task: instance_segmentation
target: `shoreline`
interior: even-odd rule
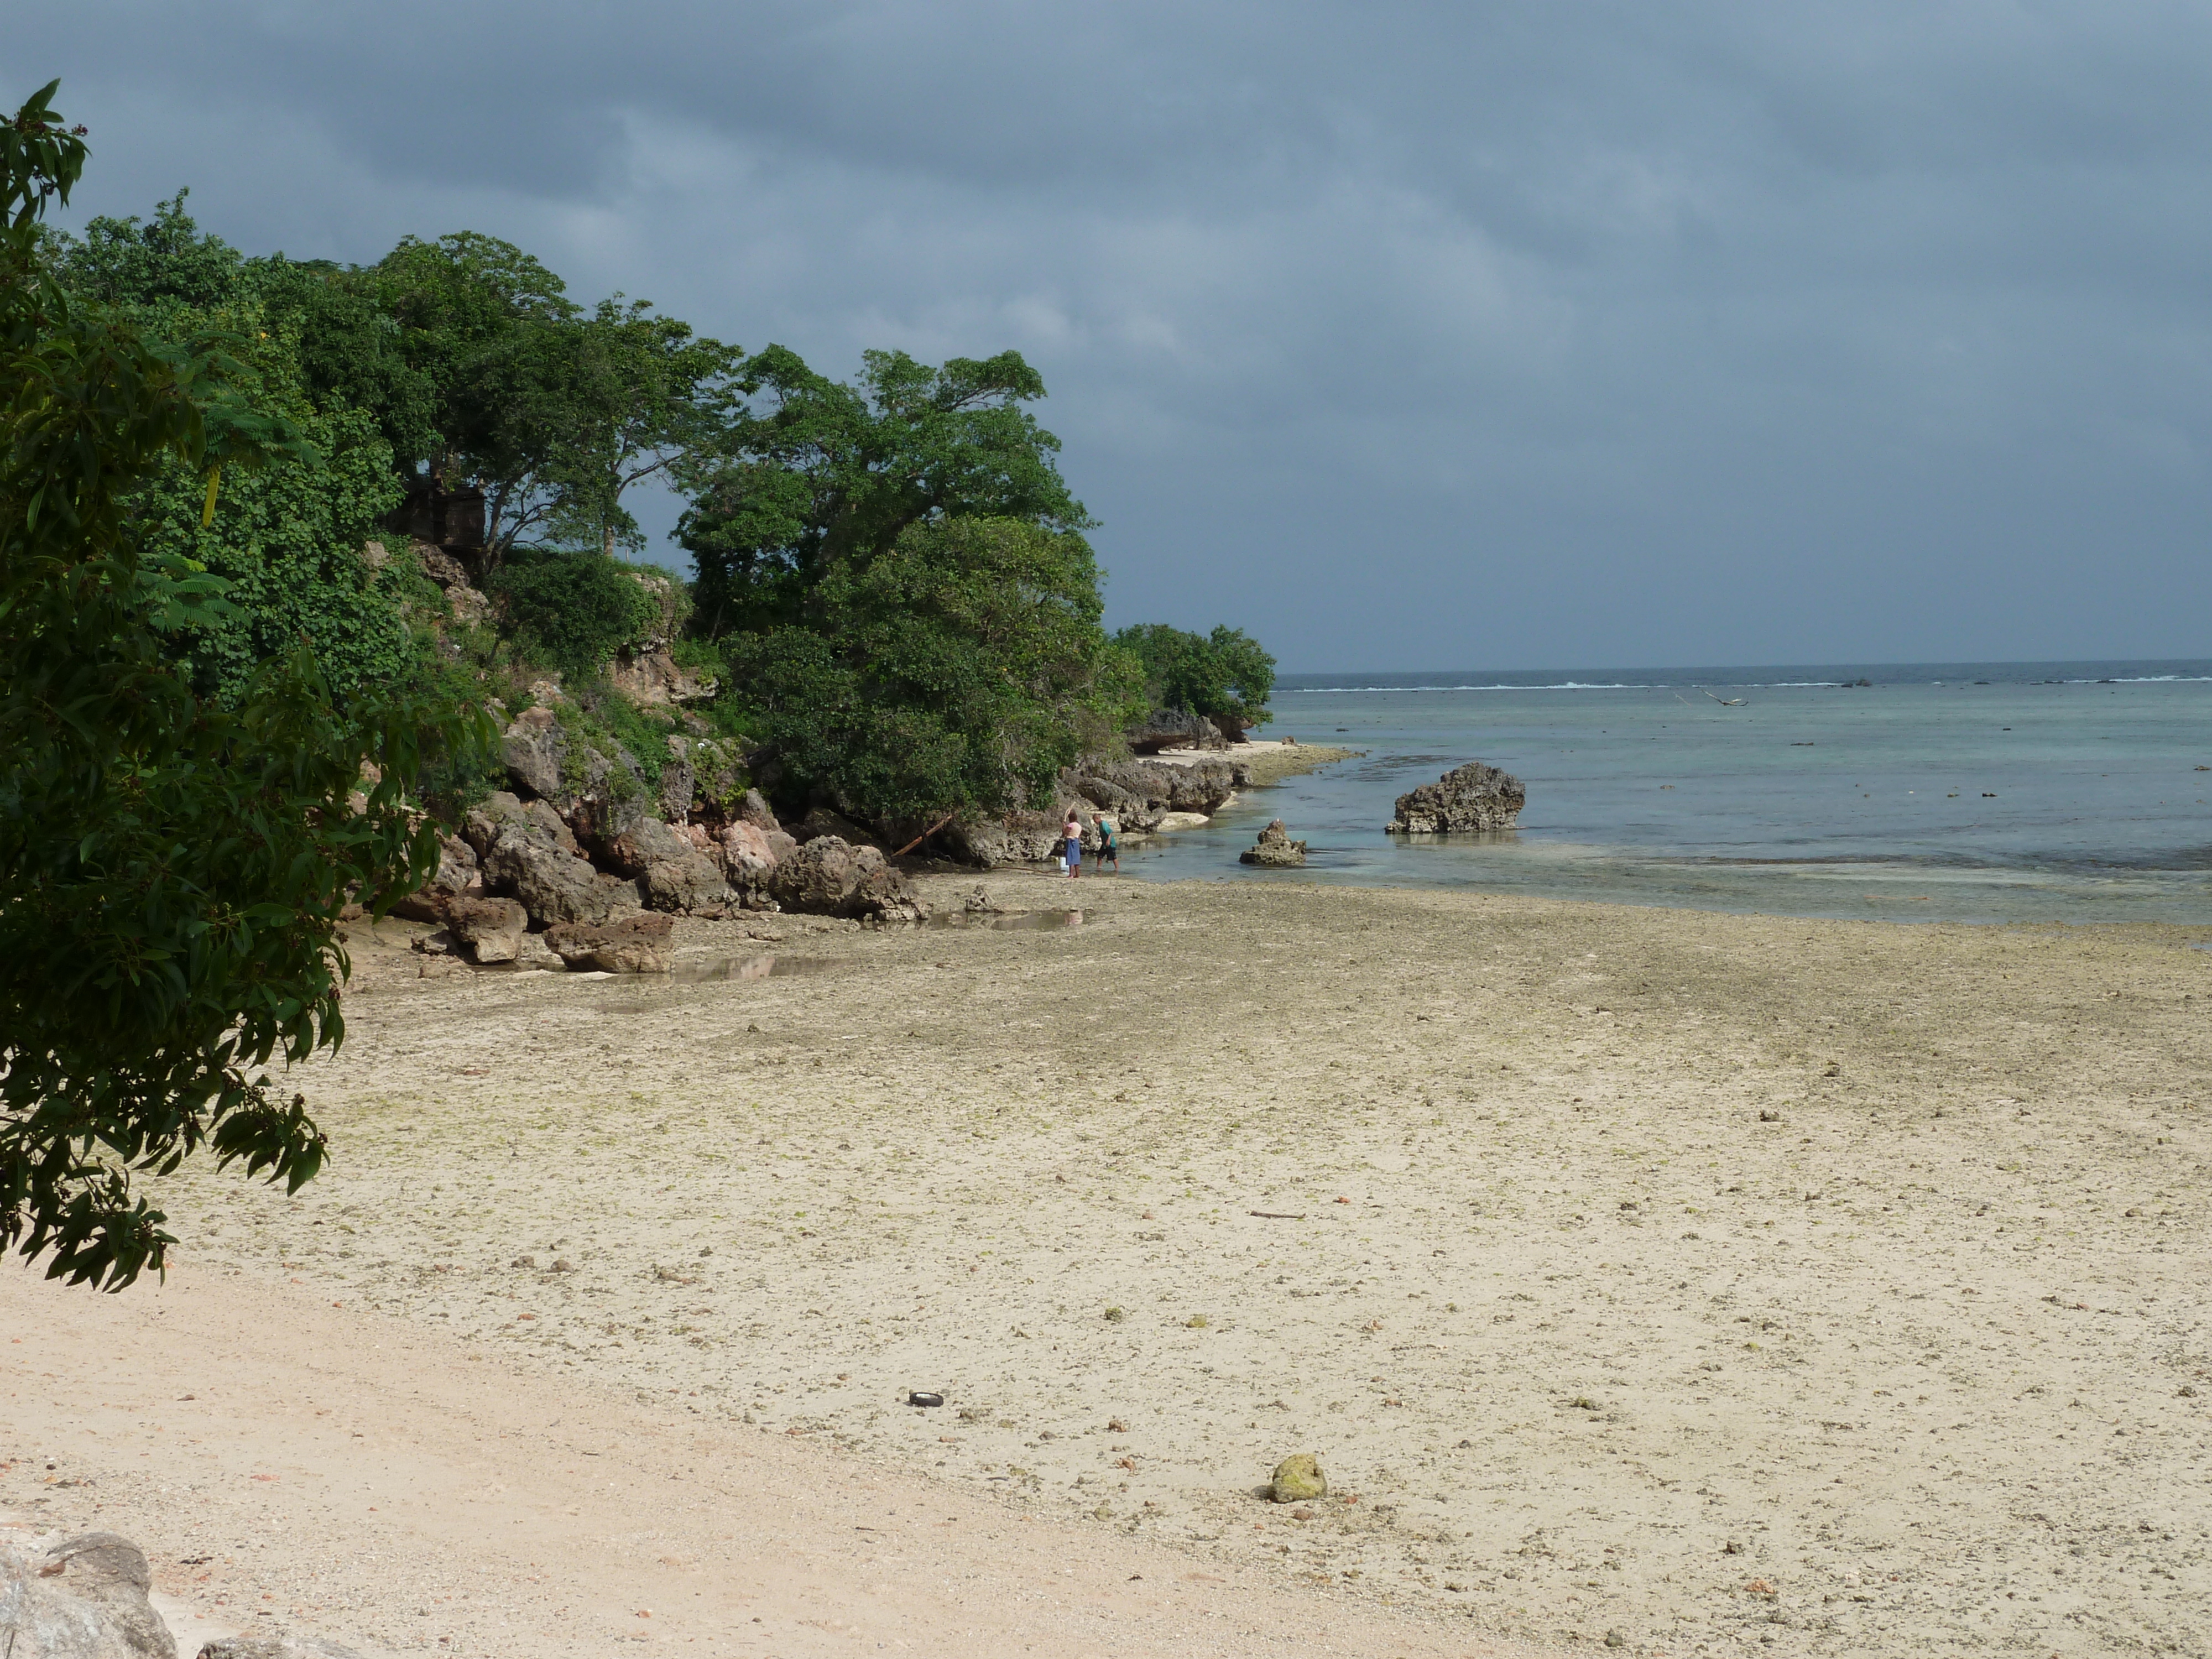
[[[474,1346],[535,1376],[676,1398],[732,1430],[828,1442],[866,1467],[1054,1518],[1106,1548],[1146,1539],[1327,1607],[1389,1604],[1463,1634],[1675,1651],[1775,1636],[1775,1651],[1944,1652],[1996,1638],[2062,1650],[2188,1641],[2212,1616],[2188,1571],[2193,1465],[2212,1395],[2205,1205],[2212,960],[2159,924],[2063,929],[1808,920],[1413,889],[1085,878],[1082,927],[846,927],[789,916],[678,924],[679,963],[775,961],[703,981],[459,973],[426,981],[403,945],[362,938],[344,1053],[295,1077],[334,1142],[331,1169],[295,1200],[198,1170],[162,1187],[195,1267],[280,1281]],[[1316,1451],[1339,1496],[1304,1522],[1251,1496],[1277,1460]],[[938,903],[982,884],[1011,911],[1067,908],[1010,871],[920,878]],[[945,1391],[943,1424],[919,1440],[904,1389]]]

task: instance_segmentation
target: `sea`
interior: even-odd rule
[[[1243,793],[1204,828],[1156,837],[1127,854],[1125,872],[1146,878],[1436,887],[1736,912],[1926,921],[2088,924],[2148,921],[2212,927],[2212,660],[1948,664],[1284,675],[1273,695],[1273,721],[1254,734],[1361,750],[1321,772]],[[1473,759],[1512,772],[1528,791],[1518,830],[1493,835],[1409,837],[1385,833],[1397,796]],[[1310,850],[1303,872],[1261,872],[1237,861],[1267,819],[1279,817]]]

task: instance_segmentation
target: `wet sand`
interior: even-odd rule
[[[190,1273],[240,1285],[284,1282],[556,1386],[623,1390],[636,1410],[816,1449],[824,1468],[862,1468],[1068,1528],[1097,1551],[1157,1543],[1204,1571],[1254,1576],[1315,1610],[1370,1607],[1468,1644],[1492,1634],[1666,1653],[2199,1652],[2212,1618],[2203,1109],[2212,959],[2177,929],[1994,929],[1797,921],[1299,884],[1158,885],[1085,878],[1082,925],[864,932],[781,920],[678,925],[690,976],[665,982],[483,972],[418,978],[419,957],[364,939],[345,1051],[301,1080],[336,1147],[330,1172],[296,1200],[202,1172],[168,1184]],[[1336,1488],[1304,1519],[1255,1495],[1276,1460],[1313,1450]],[[1071,884],[1005,873],[982,882],[1010,909],[1058,910]],[[940,903],[978,884],[973,876],[930,883]],[[910,1389],[944,1391],[941,1411],[902,1405]]]

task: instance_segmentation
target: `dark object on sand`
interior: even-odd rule
[[[920,1407],[941,1407],[945,1403],[945,1396],[940,1393],[915,1391],[908,1393],[908,1402],[910,1406]]]

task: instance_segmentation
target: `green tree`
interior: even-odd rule
[[[82,139],[52,112],[50,83],[0,131],[0,1246],[49,1257],[49,1276],[117,1287],[161,1265],[172,1235],[132,1183],[137,1171],[170,1172],[197,1151],[296,1189],[321,1167],[325,1141],[300,1098],[280,1099],[267,1067],[299,1060],[343,1039],[338,986],[348,968],[335,927],[349,893],[380,906],[419,884],[435,866],[436,835],[404,801],[428,742],[458,748],[483,732],[396,689],[340,711],[305,644],[266,665],[227,702],[201,696],[173,665],[173,636],[225,612],[224,582],[148,544],[135,503],[172,459],[207,477],[212,501],[222,473],[307,447],[295,431],[234,393],[252,374],[206,342],[187,350],[143,332],[123,314],[72,299],[43,263],[39,221],[50,201],[66,201],[86,157]]]
[[[421,434],[396,450],[404,476],[440,490],[476,488],[484,494],[486,563],[495,566],[517,546],[584,544],[607,553],[643,546],[643,538],[622,496],[633,484],[665,471],[721,430],[726,383],[738,359],[730,349],[619,294],[587,312],[568,299],[561,278],[514,246],[470,232],[428,242],[407,238],[377,267],[376,289],[396,328],[400,356],[429,389],[430,413]]]
[[[1239,720],[1248,726],[1266,723],[1272,716],[1267,706],[1274,682],[1275,659],[1244,632],[1218,625],[1206,636],[1161,624],[1139,624],[1123,629],[1115,637],[1115,643],[1133,653],[1141,665],[1147,695],[1152,706]]]
[[[857,386],[818,375],[789,349],[773,345],[745,360],[735,380],[732,412],[720,443],[689,453],[673,471],[691,501],[678,535],[696,562],[698,626],[708,635],[807,623],[817,590],[836,568],[862,569],[892,548],[909,526],[936,517],[1013,518],[1053,532],[1081,532],[1094,524],[1057,471],[1058,441],[1023,405],[1044,395],[1042,380],[1015,352],[931,368],[901,352],[867,352]]]
[[[470,459],[487,494],[487,544],[494,562],[516,545],[538,543],[594,548],[605,556],[642,550],[646,539],[622,498],[634,484],[666,471],[721,432],[725,384],[737,355],[713,339],[696,336],[690,325],[617,295],[585,315],[519,325],[476,361],[471,394],[489,406],[483,445]]]
[[[1003,518],[951,518],[909,526],[890,550],[867,564],[841,563],[821,583],[811,626],[788,625],[731,641],[730,671],[793,793],[824,796],[865,818],[914,826],[957,809],[997,810],[1044,799],[1060,769],[1142,710],[1133,663],[1109,644],[1100,626],[1097,564],[1080,535]]]

